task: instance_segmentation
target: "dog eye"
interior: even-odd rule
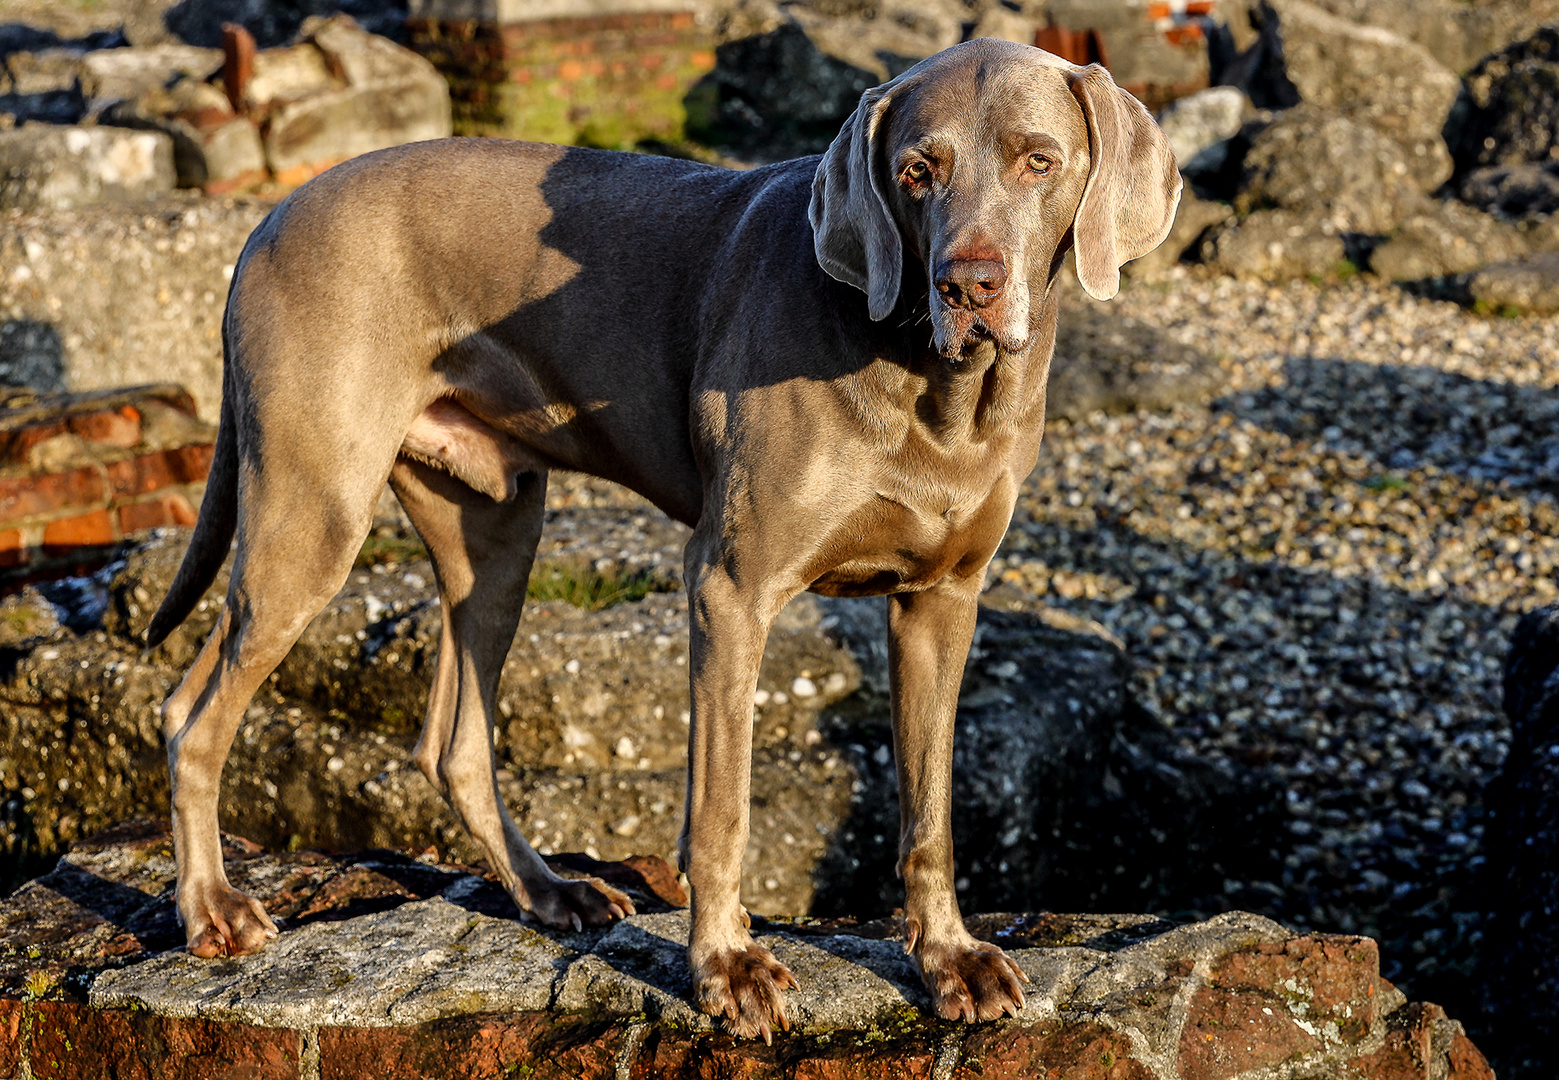
[[[927,176],[929,172],[928,166],[924,162],[916,161],[907,166],[904,171],[903,176],[912,183],[918,183],[924,180]]]
[[[1035,153],[1029,155],[1027,163],[1029,168],[1036,173],[1040,175],[1044,175],[1048,173],[1052,166],[1052,162],[1041,154]]]

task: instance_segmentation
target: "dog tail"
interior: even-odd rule
[[[216,577],[228,554],[236,528],[239,455],[237,429],[230,381],[225,376],[217,437],[204,495],[192,538],[169,590],[145,631],[145,648],[156,647],[187,618]]]

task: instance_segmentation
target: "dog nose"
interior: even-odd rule
[[[949,306],[968,309],[984,308],[999,299],[1007,278],[1007,269],[1002,261],[986,259],[947,259],[937,267],[934,284]]]

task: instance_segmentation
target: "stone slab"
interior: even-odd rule
[[[692,1007],[685,958],[689,913],[659,897],[676,895],[641,863],[600,872],[632,871],[641,912],[606,929],[567,934],[527,926],[495,885],[473,869],[393,852],[268,855],[236,837],[225,842],[229,875],[279,917],[282,935],[258,955],[203,962],[182,952],[171,899],[172,867],[165,825],[131,824],[71,852],[56,870],[0,901],[0,1076],[349,1077],[353,1076],[704,1077],[1076,1077],[1115,1080],[1219,1080],[1239,1076],[1348,1076],[1358,1080],[1490,1080],[1486,1063],[1457,1023],[1433,1005],[1411,1005],[1379,976],[1379,953],[1370,939],[1293,931],[1241,911],[1186,925],[1139,915],[981,915],[965,921],[972,934],[1004,945],[1029,978],[1027,1006],[1016,1019],[965,1027],[935,1019],[894,920],[755,919],[754,936],[792,969],[801,988],[786,995],[792,1029],[769,1044],[733,1040]]]

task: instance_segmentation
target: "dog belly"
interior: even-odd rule
[[[445,398],[434,401],[414,420],[403,440],[400,453],[447,471],[473,488],[498,501],[504,501],[513,494],[515,477],[520,473],[546,470],[550,466],[518,441],[488,425],[454,400]]]

